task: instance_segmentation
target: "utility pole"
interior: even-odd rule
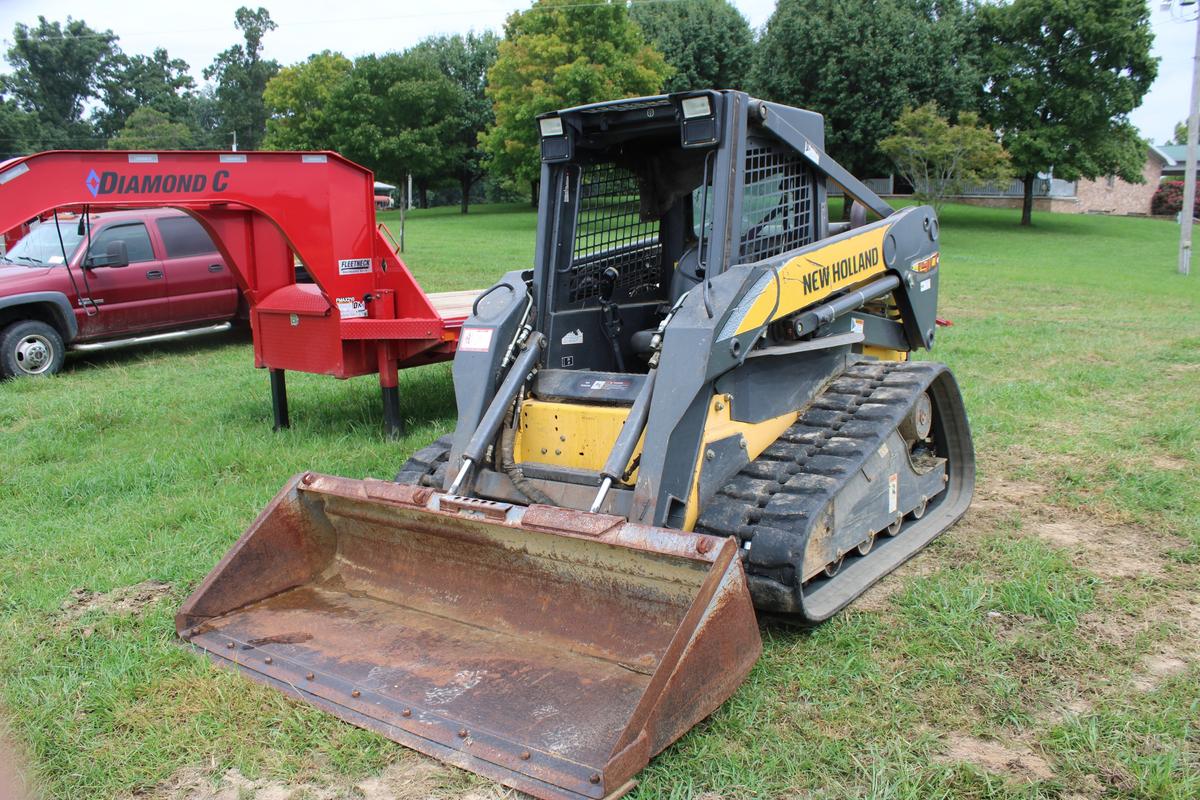
[[[1197,33],[1193,59],[1193,74],[1190,103],[1184,196],[1181,211],[1181,227],[1178,269],[1179,273],[1186,276],[1190,273],[1190,261],[1192,246],[1192,233],[1196,191],[1197,147],[1198,134],[1200,127],[1200,14],[1197,14]],[[1197,0],[1180,0],[1180,7],[1195,6]]]
[[[232,151],[236,153],[238,149],[237,138],[237,133],[235,129],[232,133]]]

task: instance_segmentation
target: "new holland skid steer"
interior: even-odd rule
[[[824,153],[822,116],[728,91],[702,91],[584,106],[542,116],[539,223],[533,271],[510,273],[477,300],[452,363],[458,414],[455,434],[418,452],[392,481],[347,479],[307,473],[290,482],[189,600],[176,619],[181,637],[248,675],[426,753],[546,799],[621,795],[647,761],[723,703],[744,679],[762,649],[755,613],[811,625],[826,619],[931,541],[965,512],[973,492],[975,456],[958,386],[946,366],[909,357],[933,344],[939,275],[939,222],[929,206],[894,210]],[[848,222],[829,222],[826,199],[831,180],[855,203]]]

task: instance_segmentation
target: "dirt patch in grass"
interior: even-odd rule
[[[1135,525],[1122,524],[1079,510],[1070,510],[1049,502],[1050,488],[1035,482],[993,478],[981,482],[971,507],[961,526],[969,531],[991,532],[998,526],[1019,524],[1022,533],[1039,537],[1054,546],[1068,551],[1076,565],[1106,579],[1122,579],[1162,575],[1166,561],[1166,550],[1177,544],[1174,536],[1150,531]]]
[[[8,719],[0,708],[0,800],[27,800],[35,795],[29,782],[30,778],[26,766],[27,762],[24,751],[16,745],[15,738],[12,734]]]
[[[1106,525],[1081,513],[1060,512],[1047,506],[1043,518],[1029,527],[1033,534],[1071,553],[1073,561],[1079,566],[1103,578],[1132,578],[1162,574],[1165,559],[1162,549],[1163,534],[1157,535],[1133,525]]]
[[[526,795],[492,784],[471,790],[450,787],[462,785],[449,769],[432,760],[414,753],[402,760],[387,767],[378,775],[357,781],[337,780],[326,783],[261,779],[250,779],[235,768],[217,776],[210,770],[194,767],[180,769],[169,779],[155,788],[132,795],[130,800],[450,800],[499,800],[503,798],[522,798]]]
[[[1158,453],[1151,456],[1150,461],[1151,466],[1157,469],[1168,471],[1180,471],[1193,468],[1192,462],[1184,458],[1167,454]]]
[[[63,602],[55,626],[56,632],[61,633],[71,628],[84,616],[94,611],[99,611],[107,615],[127,616],[139,613],[168,594],[172,588],[170,583],[152,580],[148,580],[128,587],[120,587],[104,593],[100,593],[81,587],[72,590],[68,599]]]
[[[1016,743],[1007,745],[997,741],[985,740],[958,733],[947,736],[945,749],[940,758],[947,762],[971,764],[987,772],[1024,782],[1032,782],[1046,780],[1054,777],[1054,772],[1047,762],[1023,744]]]
[[[1140,671],[1134,676],[1133,685],[1135,690],[1145,692],[1151,691],[1164,681],[1187,670],[1188,662],[1183,658],[1171,651],[1167,651],[1148,655],[1142,661]]]

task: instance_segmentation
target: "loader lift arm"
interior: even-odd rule
[[[372,172],[334,153],[53,151],[7,161],[0,166],[0,232],[55,209],[83,211],[171,206],[192,216],[206,229],[234,273],[250,305],[256,366],[271,370],[276,426],[287,426],[284,370],[297,370],[346,378],[379,372],[389,434],[400,431],[397,369],[450,359],[456,347],[459,327],[471,308],[470,292],[430,297],[422,289],[376,222]],[[295,260],[303,264],[315,283],[296,283]]]

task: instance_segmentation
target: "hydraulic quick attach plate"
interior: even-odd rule
[[[542,798],[598,798],[622,794],[647,761],[724,702],[744,679],[762,650],[754,613],[734,540],[630,524],[622,518],[537,505],[528,507],[451,496],[420,487],[307,474],[291,480],[176,616],[179,635],[223,664],[414,749]]]

